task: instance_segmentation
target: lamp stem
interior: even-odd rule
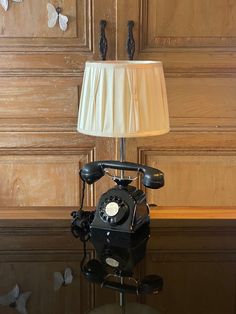
[[[122,291],[119,296],[120,296],[120,306],[122,313],[123,314],[125,314],[126,310],[125,312],[125,293],[126,292]],[[124,279],[121,275],[121,283],[123,286],[124,282]]]
[[[125,147],[126,142],[125,138],[120,138],[120,160],[122,163],[125,159],[125,152],[126,154]]]
[[[120,160],[122,163],[125,159],[125,155],[126,153],[125,146],[126,142],[125,138],[120,138]],[[124,170],[121,170],[121,179],[125,178],[124,177]]]

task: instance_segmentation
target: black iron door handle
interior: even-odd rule
[[[105,29],[107,24],[106,20],[101,20],[100,23],[100,36],[99,47],[101,60],[106,60],[107,48],[108,48],[107,41],[105,33]]]
[[[128,35],[126,47],[127,47],[128,58],[129,60],[133,60],[133,58],[135,50],[135,41],[133,36],[133,32],[134,22],[135,21],[129,20],[127,25],[128,27]]]

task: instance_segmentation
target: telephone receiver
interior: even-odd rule
[[[135,171],[143,174],[142,180],[142,184],[147,188],[156,189],[161,188],[164,184],[164,176],[163,172],[158,169],[147,166],[140,164],[129,162],[113,161],[108,160],[106,161],[98,161],[87,163],[80,171],[80,178],[88,184],[93,184],[105,175],[105,169],[115,169],[120,170]]]
[[[93,259],[89,261],[88,260],[87,264],[81,267],[81,270],[84,275],[86,279],[92,283],[96,283],[101,285],[101,287],[105,287],[121,292],[126,292],[137,295],[144,294],[157,294],[162,290],[163,286],[163,280],[160,276],[152,274],[146,276],[140,281],[135,281],[137,285],[126,284],[122,283],[122,284],[116,281],[108,280],[112,275],[107,273],[102,263],[95,259]],[[132,279],[132,277],[129,278]]]

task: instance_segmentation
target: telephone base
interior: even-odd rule
[[[150,221],[149,212],[149,207],[146,201],[146,197],[144,192],[140,190],[133,186],[116,186],[103,194],[100,199],[97,207],[95,211],[95,215],[90,227],[92,232],[93,229],[99,229],[106,230],[106,232],[111,232],[128,233],[133,234],[137,232],[137,230]]]

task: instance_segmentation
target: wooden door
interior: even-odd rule
[[[144,60],[159,60],[163,62],[166,79],[171,131],[167,134],[155,137],[131,139],[127,141],[127,159],[159,168],[165,173],[165,187],[159,190],[145,189],[149,203],[170,206],[218,206],[218,211],[236,204],[235,185],[236,171],[235,164],[236,140],[235,131],[236,113],[235,98],[236,68],[235,49],[236,5],[235,1],[195,0],[144,0],[126,1],[120,0],[117,13],[119,21],[118,34],[118,59],[124,59],[126,53],[123,46],[127,36],[127,20],[133,20],[136,45],[135,59]],[[146,258],[142,267],[143,274],[154,273],[160,274],[164,280],[164,288],[160,296],[148,296],[144,301],[166,314],[221,313],[235,313],[235,262],[234,249],[228,249],[227,245],[234,246],[234,239],[225,240],[228,236],[233,234],[228,227],[215,231],[210,228],[211,220],[199,220],[199,233],[195,228],[183,227],[179,219],[167,219],[167,229],[158,229],[152,233]],[[176,216],[182,216],[176,208]],[[176,226],[172,229],[168,229],[172,223]],[[204,208],[201,216],[204,219]],[[160,220],[157,225],[161,225]]]
[[[9,8],[6,12],[0,7],[0,106],[0,201],[2,206],[63,206],[78,205],[80,201],[80,182],[78,174],[79,170],[84,163],[105,157],[112,158],[113,152],[110,148],[112,141],[85,136],[76,132],[76,127],[79,99],[85,60],[99,59],[100,20],[109,18],[108,28],[108,58],[114,58],[115,52],[113,47],[115,22],[114,17],[113,1],[104,0],[100,1],[84,0],[50,1],[56,7],[60,7],[64,15],[69,16],[68,29],[64,32],[60,30],[58,21],[54,28],[48,28],[47,5],[49,1],[25,0],[19,4],[9,0]],[[95,195],[91,188],[87,194],[87,203],[92,205]]]
[[[236,204],[236,196],[234,192],[236,173],[235,147],[236,149],[235,132],[236,113],[235,100],[236,95],[235,88],[235,47],[236,5],[234,1],[196,0],[187,1],[169,0],[146,0],[124,1],[120,0],[118,7],[118,59],[125,58],[124,42],[127,36],[127,20],[133,20],[135,24],[134,29],[134,34],[136,45],[135,59],[148,60],[162,60],[165,72],[170,116],[171,133],[156,137],[128,140],[127,151],[128,159],[159,168],[165,172],[165,187],[157,191],[146,190],[150,203],[171,206],[230,206]]]
[[[83,256],[83,250],[79,240],[74,239],[70,231],[70,220],[65,227],[67,235],[63,235],[63,228],[55,228],[55,221],[45,220],[47,227],[43,226],[37,229],[38,218],[32,219],[25,230],[22,226],[18,232],[13,228],[25,215],[23,207],[34,206],[35,212],[43,210],[42,206],[68,207],[72,205],[77,209],[81,198],[79,171],[84,163],[98,159],[113,159],[113,140],[105,140],[82,135],[76,132],[77,117],[79,100],[85,61],[99,58],[100,20],[107,20],[108,58],[113,59],[115,54],[114,46],[115,36],[114,1],[108,0],[95,1],[91,0],[24,0],[18,3],[9,0],[9,9],[5,12],[0,4],[0,176],[0,207],[14,206],[19,216],[15,218],[14,226],[3,229],[0,236],[1,246],[0,272],[1,274],[0,295],[7,294],[17,282],[21,287],[21,292],[32,291],[32,295],[27,305],[30,313],[85,313],[94,306],[94,295],[93,288],[80,273],[80,262]],[[66,32],[61,31],[57,22],[54,28],[48,28],[47,6],[48,2],[61,8],[63,14],[69,17],[68,28]],[[73,284],[56,292],[53,289],[53,273],[57,271],[62,273],[67,266],[72,268],[76,278]],[[96,190],[92,187],[86,190],[85,203],[92,205],[96,197]],[[15,309],[0,306],[0,313],[15,313]],[[69,220],[71,212],[67,212]]]

